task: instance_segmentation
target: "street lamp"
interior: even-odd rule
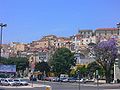
[[[118,36],[120,34],[119,29],[120,31],[120,23],[117,23],[118,32]]]
[[[3,27],[6,27],[8,25],[6,24],[0,23],[1,30],[0,35],[0,62],[1,60],[1,55],[2,43],[2,33]]]
[[[78,71],[77,74],[78,72],[79,84],[79,90],[80,90],[80,77],[81,79],[80,74],[81,74],[79,69]]]
[[[117,58],[115,59],[114,68],[114,83],[117,83],[117,74],[118,62],[119,59]]]

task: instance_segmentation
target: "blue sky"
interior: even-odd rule
[[[4,27],[3,36],[3,43],[7,43],[15,41],[16,42],[21,42],[28,43],[33,41],[34,40],[39,40],[42,36],[50,34],[53,34],[59,36],[70,36],[76,34],[78,31],[78,29],[93,29],[105,27],[116,27],[116,23],[120,22],[120,0],[0,0],[0,22],[5,23],[9,24],[8,25],[5,29]]]

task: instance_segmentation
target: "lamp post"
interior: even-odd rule
[[[98,70],[96,70],[96,74],[97,84],[97,89],[99,90],[99,77]]]
[[[80,90],[80,70],[78,70],[78,74],[79,82],[79,90]]]
[[[120,23],[117,23],[118,33],[119,36],[120,34],[120,30],[119,32],[120,28]]]
[[[1,55],[2,43],[2,35],[3,27],[6,27],[8,25],[6,24],[0,23],[1,30],[0,35],[0,62],[1,60]]]
[[[117,74],[118,62],[119,59],[117,58],[115,59],[114,68],[114,83],[117,83]]]

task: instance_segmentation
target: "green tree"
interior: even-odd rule
[[[59,74],[64,73],[69,74],[71,66],[74,66],[75,64],[74,54],[72,53],[71,52],[69,49],[65,48],[58,48],[53,55],[50,61],[50,65],[52,66],[52,70],[54,71],[56,75],[61,75]]]
[[[97,69],[99,74],[102,78],[104,75],[104,71],[102,67],[95,61],[90,63],[87,65],[87,71],[90,78],[93,78],[94,76],[95,71],[96,72]]]
[[[50,67],[47,62],[42,61],[42,62],[37,63],[35,67],[35,71],[39,71],[43,73],[45,71],[47,74],[50,70]]]
[[[7,65],[16,65],[16,67],[17,71],[21,70],[24,71],[28,66],[29,68],[29,63],[27,58],[23,57],[11,57],[9,58],[3,58],[1,59],[1,63]]]
[[[78,71],[79,69],[81,77],[86,77],[87,75],[87,69],[85,65],[81,66],[78,66],[76,71]]]

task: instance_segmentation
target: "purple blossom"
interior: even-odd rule
[[[98,44],[95,48],[95,50],[99,50],[100,52],[100,50],[104,53],[109,53],[107,52],[111,53],[111,54],[116,56],[118,52],[116,44],[116,40],[115,39],[111,39],[107,41],[103,41],[99,43]]]

